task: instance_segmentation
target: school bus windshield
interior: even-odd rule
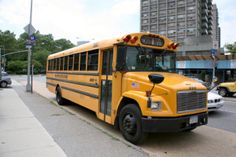
[[[125,63],[125,70],[128,71],[152,71],[171,72],[175,72],[175,64],[176,58],[175,53],[174,53],[170,51],[154,49],[137,46],[136,47],[132,46],[128,46],[124,49],[126,50]],[[119,53],[125,53],[123,52],[125,51],[121,52]]]

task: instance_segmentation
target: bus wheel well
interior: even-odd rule
[[[114,127],[117,129],[119,129],[119,116],[121,109],[125,106],[129,104],[132,104],[136,105],[139,109],[141,113],[142,113],[138,104],[138,102],[130,98],[124,97],[120,103],[120,104],[117,111]]]

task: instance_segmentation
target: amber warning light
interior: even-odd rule
[[[179,43],[173,43],[173,42],[167,47],[169,48],[176,49],[179,45]]]

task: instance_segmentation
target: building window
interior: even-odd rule
[[[149,11],[148,6],[143,6],[142,9],[142,11]]]
[[[157,6],[155,5],[154,5],[150,7],[151,12],[152,11],[156,11],[157,10]]]
[[[157,16],[157,12],[151,12],[151,17],[156,17]]]
[[[148,13],[142,13],[142,17],[144,18],[148,18]]]
[[[144,19],[143,21],[142,19],[142,24],[148,24],[148,19]]]
[[[142,0],[142,5],[148,5],[148,0]]]
[[[142,30],[143,32],[147,32],[148,30],[148,26],[142,26]]]
[[[156,18],[152,18],[151,21],[151,23],[156,23],[157,21],[157,19]]]

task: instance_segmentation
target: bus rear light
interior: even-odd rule
[[[131,37],[132,36],[128,35],[124,38],[123,37],[123,41],[127,43],[128,42],[130,41]]]
[[[138,36],[135,36],[130,40],[133,45],[138,39]]]

